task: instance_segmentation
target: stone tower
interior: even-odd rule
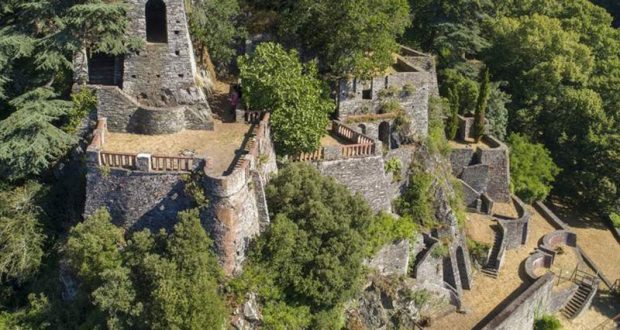
[[[129,7],[128,13],[129,23],[128,34],[132,37],[144,40],[144,46],[141,50],[122,56],[111,56],[103,54],[91,54],[89,59],[85,51],[76,57],[76,81],[86,82],[98,90],[99,103],[98,116],[107,118],[109,131],[143,134],[158,134],[173,133],[186,129],[209,130],[213,129],[211,112],[204,93],[200,86],[204,78],[198,73],[188,28],[183,0],[127,0]]]

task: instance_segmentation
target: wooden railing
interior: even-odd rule
[[[332,126],[332,132],[338,136],[346,139],[354,143],[359,144],[374,144],[374,142],[371,138],[367,137],[344,125],[336,121],[333,121]]]
[[[168,171],[189,172],[193,170],[198,160],[194,158],[190,157],[159,156],[153,155],[151,158],[151,170],[156,171]]]
[[[119,168],[134,169],[136,165],[136,155],[134,154],[117,153],[101,152],[100,157],[101,165],[111,167]]]
[[[375,144],[355,144],[353,145],[346,145],[341,147],[341,156],[344,158],[349,158],[353,157],[366,156],[374,154]]]
[[[324,148],[319,148],[319,149],[313,152],[309,153],[302,153],[294,157],[293,156],[293,161],[316,161],[324,159]]]

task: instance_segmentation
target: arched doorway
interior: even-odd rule
[[[383,121],[379,126],[379,139],[384,145],[390,149],[391,149],[390,138],[390,134],[391,134],[390,130],[390,126],[389,122],[388,122]]]
[[[367,133],[366,130],[366,125],[362,124],[358,125],[358,127],[360,131],[362,134],[366,134]]]
[[[161,0],[149,0],[146,5],[145,17],[146,19],[146,26],[147,42],[156,43],[167,43],[167,22],[166,7],[165,3]]]

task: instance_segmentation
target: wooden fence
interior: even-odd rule
[[[151,158],[151,170],[156,171],[165,171],[186,172],[190,172],[194,169],[198,159],[190,157],[159,156],[152,155]]]
[[[117,153],[101,152],[100,157],[101,165],[116,168],[134,169],[136,165],[136,161],[137,155],[133,154]]]

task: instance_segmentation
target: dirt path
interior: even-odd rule
[[[548,205],[556,215],[571,227],[571,230],[577,234],[577,243],[596,264],[602,271],[607,278],[612,282],[620,278],[620,245],[606,225],[599,218],[581,213],[575,210],[569,209],[564,206],[558,201],[554,201],[553,205]]]
[[[473,290],[464,290],[463,299],[464,306],[471,312],[467,314],[454,313],[433,322],[430,328],[439,330],[450,329],[472,329],[499,306],[503,307],[527,287],[526,283],[527,279],[521,268],[521,264],[537,246],[539,239],[547,233],[555,229],[534,210],[530,209],[533,215],[530,225],[530,235],[526,245],[514,250],[507,251],[498,278],[494,279],[478,272],[474,276]]]

